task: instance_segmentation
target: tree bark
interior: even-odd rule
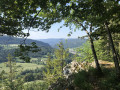
[[[90,28],[90,33],[89,33],[83,25],[83,24],[80,23],[81,27],[82,26],[84,30],[87,34],[89,38],[90,42],[93,55],[95,62],[97,70],[100,75],[103,75],[103,73],[100,66],[96,53],[94,46],[93,40],[90,34],[93,34],[92,33],[92,22]]]
[[[107,54],[110,58],[110,46],[109,37],[107,35]]]
[[[93,40],[91,36],[90,36],[88,32],[89,39],[91,44],[91,47],[94,58],[96,66],[97,69],[100,74],[103,74],[98,60],[94,46]]]
[[[119,43],[119,55],[120,53],[120,41]]]
[[[111,34],[111,33],[108,27],[108,23],[106,21],[105,23],[105,27],[109,38],[110,44],[112,50],[114,63],[115,65],[116,73],[117,77],[120,77],[120,70],[118,58],[114,45],[113,40]]]

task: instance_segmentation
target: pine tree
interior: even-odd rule
[[[54,57],[52,61],[50,54],[48,54],[48,58],[46,62],[46,72],[45,70],[44,74],[46,78],[44,79],[48,81],[47,82],[49,85],[56,81],[58,78],[63,78],[63,67],[64,67],[66,63],[66,59],[67,59],[69,55],[68,50],[65,50],[62,42],[61,41],[59,45],[58,43],[58,47],[60,48],[56,49],[55,48]]]
[[[61,75],[63,75],[63,69],[66,63],[66,59],[67,59],[69,55],[68,50],[65,50],[62,42],[61,41],[59,45],[58,43],[58,48],[60,49],[56,49],[54,53],[56,58],[56,63],[57,61],[60,66],[59,68],[60,70],[58,71],[61,71]]]
[[[45,79],[46,80],[48,85],[49,85],[54,81],[53,78],[54,74],[53,73],[53,61],[52,61],[50,53],[46,56],[49,57],[47,59],[45,69],[46,67],[46,71],[44,71]]]
[[[7,58],[8,60],[8,62],[6,64],[7,67],[9,67],[9,73],[8,71],[5,81],[4,79],[4,83],[5,89],[10,90],[21,90],[23,87],[24,81],[20,78],[16,79],[16,73],[17,69],[16,64],[13,60],[13,58],[9,53]]]

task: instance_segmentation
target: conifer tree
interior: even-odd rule
[[[45,80],[47,80],[47,82],[49,85],[56,81],[58,78],[63,78],[63,67],[64,67],[66,63],[66,59],[67,59],[69,55],[68,50],[65,50],[62,42],[61,41],[59,45],[58,43],[58,49],[55,49],[53,61],[51,58],[50,54],[48,54],[48,58],[46,62],[46,72],[43,72],[46,74],[44,74],[46,78]]]
[[[9,67],[9,73],[8,71],[5,81],[4,79],[4,83],[5,89],[10,90],[21,90],[23,87],[24,82],[23,81],[21,78],[16,79],[16,73],[17,69],[16,64],[13,60],[13,58],[9,53],[7,58],[8,60],[8,62],[6,64],[7,67]]]
[[[56,61],[60,64],[60,68],[59,68],[61,72],[62,75],[63,73],[63,69],[66,63],[66,59],[67,59],[69,55],[68,50],[65,50],[62,42],[61,41],[59,45],[58,43],[58,48],[60,49],[56,49],[54,53],[56,58]]]
[[[50,53],[49,52],[47,56],[46,67],[45,65],[46,71],[44,71],[45,79],[46,80],[48,85],[49,85],[54,81],[53,78],[54,74],[53,73],[53,61],[52,61]]]

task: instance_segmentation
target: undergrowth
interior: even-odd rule
[[[79,89],[80,90],[120,90],[120,83],[118,79],[120,79],[116,77],[116,74],[114,68],[103,68],[102,70],[104,74],[101,78],[101,75],[98,75],[98,73],[96,69],[92,68],[91,67],[88,71],[82,70],[84,71],[81,71],[76,74],[74,74],[75,78],[74,76],[74,83],[75,87],[78,87]]]

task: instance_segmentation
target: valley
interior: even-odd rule
[[[15,78],[17,81],[17,77],[19,77],[24,78],[24,82],[25,86],[35,82],[40,83],[44,82],[44,74],[43,74],[45,69],[48,58],[49,57],[48,54],[49,52],[52,56],[54,53],[55,48],[58,48],[57,45],[58,44],[63,41],[64,45],[68,45],[70,45],[70,46],[69,52],[71,53],[70,57],[73,57],[73,54],[75,54],[74,50],[76,46],[78,44],[82,45],[86,40],[80,40],[79,42],[75,42],[78,40],[77,39],[73,39],[67,40],[69,41],[65,43],[65,39],[54,40],[50,40],[48,39],[49,42],[46,42],[46,40],[40,41],[28,39],[24,42],[28,45],[31,45],[32,42],[35,42],[36,44],[41,50],[37,52],[33,53],[30,50],[28,54],[28,55],[30,58],[30,62],[26,63],[27,62],[19,58],[19,56],[15,56],[15,51],[19,49],[19,46],[21,42],[23,42],[24,39],[12,37],[7,36],[3,36],[1,37],[0,38],[0,69],[0,73],[4,73],[2,74],[6,77],[3,78],[7,78],[8,77],[7,74],[11,74],[10,72],[11,68],[15,70],[12,73],[16,74]],[[10,62],[9,62],[8,57],[9,59],[9,53],[11,57],[12,57]],[[67,63],[70,63],[71,61],[71,59],[68,59]],[[76,45],[72,45],[69,44],[72,44],[72,42],[76,44]],[[0,85],[2,85],[3,82],[2,81]],[[53,43],[55,45],[50,45]],[[67,47],[63,47],[67,49]],[[11,67],[9,66],[10,64],[11,66]],[[31,80],[30,78],[31,76]],[[50,42],[52,43],[49,43]],[[11,65],[10,63],[11,62]],[[41,75],[43,76],[40,76]]]

